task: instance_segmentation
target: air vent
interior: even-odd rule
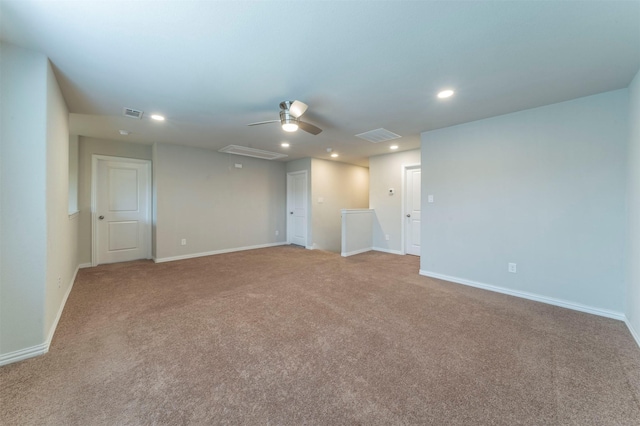
[[[279,153],[271,152],[242,146],[234,145],[229,145],[219,150],[219,152],[229,153],[232,154],[264,159],[271,160],[287,157],[287,155]]]
[[[364,139],[373,143],[377,143],[395,139],[400,138],[401,136],[387,130],[383,128],[373,130],[355,135],[357,137]]]
[[[141,119],[143,115],[143,111],[133,109],[124,107],[126,108],[123,108],[123,115],[126,117],[137,119]]]

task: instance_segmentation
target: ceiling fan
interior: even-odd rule
[[[300,120],[299,117],[303,115],[309,106],[300,101],[297,100],[293,101],[284,101],[279,104],[280,108],[280,120],[272,120],[259,122],[248,124],[248,126],[252,126],[264,124],[280,122],[283,130],[289,132],[293,132],[300,129],[314,135],[318,134],[323,131],[316,126]]]

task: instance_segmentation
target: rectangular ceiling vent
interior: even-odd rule
[[[355,135],[357,137],[364,139],[373,143],[377,143],[395,139],[400,138],[401,136],[387,130],[383,128],[373,130]]]
[[[123,108],[123,115],[126,117],[137,119],[141,119],[143,115],[143,111],[133,109],[124,107],[126,108]]]
[[[279,153],[271,152],[242,146],[234,145],[230,145],[218,150],[221,152],[257,158],[271,160],[287,157],[287,155]]]

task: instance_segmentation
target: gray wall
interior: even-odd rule
[[[0,306],[0,355],[44,343],[44,316],[47,242],[46,237],[46,148],[45,141],[47,117],[46,88],[47,59],[42,55],[1,43],[0,48],[1,129],[1,223],[0,253],[1,257]]]
[[[157,143],[154,148],[154,176],[156,200],[156,260],[163,260],[183,256],[195,255],[224,250],[281,243],[285,241],[285,199],[286,176],[284,163],[237,156],[204,149]],[[180,245],[182,238],[187,239],[187,246]],[[234,168],[235,163],[242,163],[242,168]],[[274,235],[279,230],[279,236]]]
[[[312,248],[319,249],[341,253],[341,209],[353,209],[368,208],[369,200],[369,177],[368,168],[313,158],[311,162],[312,171],[311,186],[311,200],[312,212],[311,216],[312,238]]]
[[[32,356],[46,351],[78,264],[77,253],[77,220],[68,216],[68,137],[68,111],[48,60],[42,55],[2,43],[0,47],[0,96],[2,100],[1,119],[0,184],[1,188],[0,247],[0,361],[7,362],[17,359],[16,351]]]
[[[91,180],[92,154],[111,156],[133,158],[147,160],[152,160],[152,147],[148,145],[129,143],[98,139],[81,136],[79,139],[79,178],[78,187],[79,228],[78,246],[80,263],[85,265],[91,263]]]
[[[628,90],[620,90],[429,132],[422,133],[422,209],[423,213],[421,273],[434,273],[520,292],[525,292],[619,314],[624,310],[626,194],[626,157],[628,122]],[[507,272],[507,262],[517,263],[518,271],[515,275]],[[426,204],[427,194],[435,195],[435,204]]]
[[[638,72],[629,88],[629,124],[628,181],[628,269],[625,314],[639,344],[640,344],[640,72]]]
[[[370,177],[370,188],[369,192],[370,208],[375,210],[375,218],[373,230],[373,249],[387,251],[395,253],[403,253],[402,238],[403,171],[402,166],[420,164],[420,149],[370,157],[369,171]],[[395,194],[390,196],[388,191],[391,187],[395,189]],[[385,235],[389,235],[389,241],[385,240]]]

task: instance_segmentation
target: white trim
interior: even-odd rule
[[[632,336],[635,340],[638,346],[640,347],[640,332],[639,334],[632,325],[631,323],[625,315],[624,321]]]
[[[42,344],[15,351],[0,355],[0,366],[6,365],[44,354],[48,352],[48,343],[42,343]]]
[[[405,230],[406,216],[405,202],[407,197],[406,180],[406,172],[410,169],[421,168],[421,163],[413,163],[409,164],[405,164],[401,165],[401,231],[401,250],[397,254],[406,255]]]
[[[391,254],[400,255],[406,255],[402,251],[390,249],[383,248],[377,247],[372,247],[372,250]]]
[[[343,257],[347,257],[359,254],[370,251],[373,249],[370,247],[366,248],[360,249],[345,253],[346,252],[342,252],[341,255]]]
[[[69,212],[68,215],[69,220],[71,220],[77,218],[79,214],[79,211],[75,211],[73,212]]]
[[[153,206],[152,161],[132,158],[92,154],[91,185],[91,266],[97,266],[97,223],[96,219],[97,201],[97,164],[99,160],[108,161],[115,161],[129,163],[142,164],[146,165],[148,185],[148,208],[147,217],[149,224],[148,241],[146,241],[147,251],[145,258],[151,258],[152,249],[153,229],[152,223],[153,219]]]
[[[341,214],[359,214],[370,213],[374,212],[374,209],[341,209]]]
[[[314,250],[316,249],[315,246],[311,245],[312,246],[305,246],[305,249],[310,250]]]
[[[289,243],[283,242],[278,242],[276,243],[270,243],[251,246],[239,247],[205,252],[189,254],[184,255],[161,258],[153,258],[154,263],[160,263],[187,259],[207,256],[228,253],[249,250],[272,247],[277,246],[287,245]]]
[[[514,290],[460,278],[444,275],[420,269],[419,273],[420,275],[478,288],[504,294],[544,303],[569,309],[623,321],[625,320],[625,315],[621,312],[612,311],[607,309],[602,309],[573,302],[540,295],[522,291]]]
[[[69,286],[62,300],[59,310],[55,319],[50,328],[46,341],[41,344],[0,355],[0,366],[6,365],[34,357],[46,354],[48,352],[58,324],[69,296],[73,287],[78,271],[83,266],[77,265]]]
[[[85,268],[93,267],[92,263],[83,263],[78,266],[80,269]]]

